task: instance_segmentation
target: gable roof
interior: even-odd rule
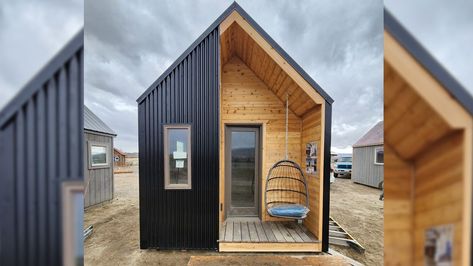
[[[75,56],[78,51],[83,50],[84,43],[84,29],[82,28],[74,36],[61,50],[40,69],[38,73],[33,76],[19,91],[4,107],[0,112],[0,126],[2,126],[12,118],[21,107],[39,91],[43,88],[44,84],[50,80],[71,58]],[[81,51],[83,57],[83,51],[82,52]]]
[[[86,106],[84,104],[84,129],[87,130],[99,133],[101,133],[109,135],[116,136],[117,134],[107,125],[96,115]]]
[[[372,146],[377,145],[382,145],[384,142],[384,138],[383,121],[380,121],[373,127],[364,135],[354,144],[353,143],[353,148],[360,147]]]
[[[391,34],[397,42],[429,72],[449,93],[469,113],[473,116],[473,98],[471,94],[432,56],[395,18],[387,9],[384,9],[384,29]]]
[[[156,88],[159,83],[172,72],[172,70],[196,48],[203,39],[216,28],[234,11],[238,12],[278,53],[288,62],[290,66],[296,70],[314,89],[317,93],[321,95],[327,103],[331,105],[333,103],[333,99],[323,90],[321,86],[314,81],[280,46],[246,13],[241,6],[234,1],[199,37],[195,40],[173,64],[167,69],[163,73],[136,101],[140,104],[148,94]]]
[[[114,147],[114,151],[115,151],[121,155],[125,156],[126,158],[126,153],[119,149]]]

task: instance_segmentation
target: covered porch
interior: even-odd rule
[[[323,248],[324,187],[326,99],[279,53],[235,10],[220,25],[220,145],[220,179],[219,252],[321,252]],[[299,222],[293,219],[278,218],[268,214],[268,207],[265,202],[266,188],[266,176],[276,162],[285,159],[287,153],[287,159],[296,163],[305,175],[307,187],[308,215]],[[275,195],[271,200],[289,203],[293,201],[296,194],[285,191]],[[292,183],[287,181],[289,190]]]

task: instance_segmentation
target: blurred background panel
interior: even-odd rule
[[[0,182],[0,265],[65,265],[82,264],[83,258],[82,224],[83,220],[83,159],[82,155],[83,131],[83,23],[83,10],[81,1],[44,1],[40,3],[33,1],[3,1],[0,5],[0,59],[0,162],[1,175]]]
[[[471,75],[472,63],[470,49],[473,26],[470,3],[432,2],[421,1],[404,5],[387,1],[387,9],[384,16],[384,56],[385,166],[385,221],[385,265],[471,265],[472,162],[473,116],[472,79]]]

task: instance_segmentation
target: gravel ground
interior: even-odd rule
[[[222,263],[222,254],[214,251],[171,251],[139,250],[139,219],[138,180],[137,167],[133,166],[133,173],[115,174],[115,191],[114,200],[99,206],[89,208],[85,211],[84,226],[94,225],[94,233],[84,242],[85,252],[85,265],[92,265],[186,265],[192,256],[200,258],[194,262],[209,260],[201,256],[218,256],[218,263]],[[334,246],[330,247],[343,254],[370,265],[381,265],[383,260],[382,251],[383,238],[382,203],[377,200],[379,190],[353,184],[350,180],[337,179],[332,186],[332,200],[331,215],[359,241],[367,248],[366,254],[361,255],[352,250]],[[244,265],[245,261],[250,263],[255,254],[237,254],[243,258],[248,258],[242,260],[243,264],[235,264],[234,260],[224,261],[224,265]],[[295,258],[312,257],[302,254],[296,254]],[[363,232],[369,231],[370,235]],[[275,264],[266,265],[278,265],[275,260]]]
[[[353,249],[340,246],[332,245],[330,247],[335,250],[366,265],[383,265],[383,243],[384,239],[383,224],[383,206],[384,201],[380,201],[379,197],[381,190],[354,183],[349,179],[336,178],[336,180],[331,186],[331,201],[330,216],[336,221],[366,249],[365,253],[361,254]]]

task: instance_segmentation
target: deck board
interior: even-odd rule
[[[242,241],[245,242],[249,242],[251,241],[249,232],[248,223],[246,222],[241,222]]]
[[[263,229],[262,224],[261,222],[255,222],[255,225],[259,240],[259,242],[268,242],[268,239]]]
[[[295,228],[298,227],[297,224],[293,223],[284,223],[281,225],[285,227],[285,228],[289,233],[296,243],[297,242],[304,242],[303,240],[296,231]]]
[[[284,226],[283,223],[276,223],[277,226],[283,236],[287,243],[288,242],[295,242],[295,241],[292,237],[288,231]]]
[[[233,242],[241,242],[242,238],[241,231],[241,222],[234,222],[233,229],[233,234],[234,232],[233,238]]]
[[[263,230],[264,230],[269,242],[277,242],[277,240],[269,224],[270,223],[262,223]]]
[[[273,222],[269,222],[269,224],[274,234],[277,239],[277,242],[286,242],[286,241],[276,224]]]
[[[233,240],[233,222],[227,222],[226,229],[225,237],[225,241],[232,242]]]
[[[227,243],[304,243],[318,243],[320,242],[304,225],[293,222],[268,222],[241,220],[232,220],[230,221],[226,221],[222,224],[220,234],[220,242]]]
[[[248,222],[248,227],[249,229],[251,242],[259,242],[259,240],[258,236],[254,222]]]

